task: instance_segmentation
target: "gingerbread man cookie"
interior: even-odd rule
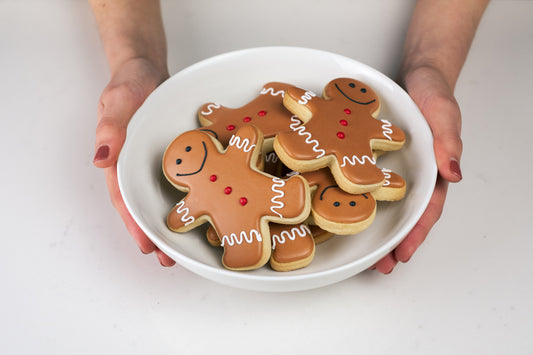
[[[386,181],[383,187],[370,193],[358,194],[350,194],[340,189],[327,167],[316,171],[303,173],[302,175],[309,183],[312,193],[312,214],[313,223],[317,225],[321,228],[332,233],[343,235],[356,234],[369,227],[373,221],[376,213],[377,204],[375,200],[381,200],[394,201],[404,197],[406,185],[404,179],[389,170],[383,169],[386,176]]]
[[[282,132],[277,135],[274,142],[274,149],[282,161],[291,169],[301,172],[312,171],[325,167],[329,167],[339,186],[345,191],[356,194],[366,193],[377,189],[383,185],[385,179],[383,173],[377,166],[373,151],[388,151],[400,149],[404,143],[405,137],[403,131],[386,120],[376,119],[380,106],[378,95],[367,85],[357,80],[346,78],[338,78],[327,84],[323,93],[323,98],[317,97],[314,93],[296,88],[289,88],[284,95],[284,105],[300,119],[293,117],[291,126],[292,132]]]
[[[263,133],[266,145],[271,147],[274,138],[277,133],[290,130],[291,118],[292,114],[284,107],[283,102],[284,92],[289,88],[294,86],[288,84],[277,82],[272,82],[264,85],[258,97],[247,104],[239,108],[230,108],[214,103],[208,103],[203,105],[198,112],[198,117],[203,129],[211,131],[220,142],[226,147],[231,137],[239,128],[249,125],[256,125]]]
[[[288,179],[277,178],[257,170],[257,163],[262,145],[263,137],[259,129],[253,126],[247,126],[240,129],[229,141],[227,150],[223,150],[221,144],[207,133],[197,130],[189,131],[180,135],[167,147],[163,159],[163,169],[165,176],[173,186],[188,193],[171,211],[167,218],[167,224],[170,229],[177,232],[185,232],[208,221],[220,236],[224,252],[222,260],[225,267],[236,270],[254,269],[262,266],[269,260],[271,252],[271,241],[268,223],[296,224],[304,221],[310,213],[309,187],[304,178],[295,176]]]

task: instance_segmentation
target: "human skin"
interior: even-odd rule
[[[110,81],[103,91],[98,104],[94,165],[103,169],[111,200],[140,249],[145,254],[155,252],[162,266],[171,266],[176,263],[156,247],[137,224],[128,211],[119,190],[117,178],[117,159],[126,138],[126,130],[131,117],[153,90],[169,77],[167,66],[167,49],[159,2],[151,0],[89,0],[97,23],[111,73]]]
[[[426,238],[431,229],[441,216],[449,183],[459,182],[462,178],[460,163],[462,150],[460,109],[454,96],[454,88],[474,37],[478,25],[489,0],[450,0],[444,1],[418,0],[407,33],[398,81],[406,90],[420,109],[432,130],[434,137],[434,148],[439,174],[433,195],[425,212],[412,230],[395,249],[371,268],[388,275],[399,262],[407,262]],[[116,172],[117,159],[126,137],[126,128],[133,114],[156,87],[168,78],[166,41],[159,2],[154,0],[89,0],[98,26],[111,73],[111,79],[102,94],[98,105],[94,165],[104,170],[111,200],[142,252],[146,254],[155,252],[162,266],[172,266],[175,262],[158,249],[143,232],[130,215],[119,191]]]
[[[446,1],[418,0],[407,32],[399,78],[399,83],[403,86],[420,109],[431,129],[434,137],[434,149],[439,173],[434,191],[428,206],[418,222],[397,248],[372,267],[385,274],[390,273],[399,262],[407,262],[426,238],[434,224],[438,221],[442,213],[449,183],[458,183],[462,178],[460,163],[463,145],[461,138],[461,113],[454,95],[454,89],[483,13],[489,0],[450,0]]]

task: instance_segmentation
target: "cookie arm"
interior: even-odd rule
[[[257,165],[257,160],[261,151],[263,142],[263,136],[260,130],[254,126],[244,126],[235,133],[230,139],[228,147],[226,151],[225,156],[232,161],[240,163],[244,162],[249,165],[253,162],[254,169]]]
[[[313,102],[316,102],[321,99],[315,94],[311,91],[306,91],[302,89],[293,87],[288,89],[285,93],[283,100],[284,106],[301,120],[305,123],[310,120],[312,116],[313,106]]]
[[[170,230],[177,232],[185,232],[204,222],[198,218],[201,216],[187,203],[187,197],[186,197],[176,204],[170,212],[167,217],[167,225]]]
[[[405,133],[398,127],[394,125],[388,120],[383,119],[381,120],[377,120],[376,123],[379,127],[378,131],[381,132],[377,138],[373,141],[372,146],[372,150],[381,150],[386,151],[397,150],[401,148],[405,142]]]

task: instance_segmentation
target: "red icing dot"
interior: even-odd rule
[[[345,134],[342,132],[337,132],[337,136],[339,139],[343,139],[345,138]]]
[[[344,109],[345,114],[351,114],[351,110],[347,108],[348,109]]]
[[[225,194],[230,194],[232,192],[232,188],[228,186],[228,187],[225,188],[224,191]]]
[[[243,197],[241,197],[239,201],[242,206],[246,205],[248,201],[247,198]]]
[[[209,178],[211,182],[215,182],[217,180],[217,176],[213,174],[213,176],[212,174]]]
[[[348,124],[349,123],[345,120],[344,119],[340,120],[340,124],[343,126],[347,126]]]
[[[225,128],[229,131],[231,131],[235,129],[236,128],[235,126],[230,124],[231,125],[229,125]]]
[[[259,110],[258,115],[262,117],[266,115],[267,112],[263,110],[261,111],[260,112]]]
[[[243,120],[245,122],[250,122],[251,121],[251,117],[247,116],[248,117],[244,117]]]

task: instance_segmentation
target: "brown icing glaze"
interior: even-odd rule
[[[239,108],[230,108],[212,103],[204,104],[198,111],[199,120],[204,129],[212,131],[216,138],[226,147],[229,142],[230,137],[243,126],[254,125],[260,128],[263,133],[265,139],[273,138],[277,133],[289,130],[290,120],[292,114],[283,105],[283,100],[284,92],[289,88],[294,86],[288,84],[276,82],[272,82],[264,85],[259,96],[247,104]]]
[[[314,255],[315,236],[320,237],[326,236],[327,233],[316,226],[309,226],[305,224],[293,225],[287,225],[271,223],[270,230],[272,245],[271,264],[274,269],[280,271],[288,271],[307,266],[311,261]],[[214,228],[210,226],[206,233],[207,240],[212,246],[221,247],[221,242]]]
[[[396,201],[402,199],[405,195],[406,187],[406,183],[404,179],[399,175],[387,169],[381,169],[385,177],[385,181],[383,185],[378,189],[371,192],[375,199],[379,201]]]
[[[322,243],[330,239],[330,238],[334,236],[334,234],[330,232],[324,230],[318,226],[316,225],[309,225],[310,230],[315,243],[315,245]]]
[[[260,131],[255,126],[248,126],[240,129],[230,140],[227,150],[223,151],[220,144],[207,133],[196,130],[186,132],[177,137],[166,149],[163,159],[163,170],[166,177],[176,188],[189,193],[172,209],[167,218],[167,225],[172,231],[183,232],[189,230],[207,221],[212,224],[220,238],[224,247],[223,265],[231,269],[248,269],[260,267],[269,260],[271,245],[268,222],[287,223],[292,224],[302,222],[307,216],[309,212],[308,202],[309,190],[307,183],[303,178],[296,176],[286,180],[280,179],[258,171],[257,166],[263,139]]]
[[[385,177],[385,182],[382,187],[386,187],[398,189],[402,188],[406,186],[406,183],[404,179],[399,175],[391,171],[386,169],[381,169],[384,173]]]
[[[289,88],[284,97],[284,103],[287,108],[300,118],[302,123],[293,119],[292,132],[283,132],[277,135],[275,147],[281,150],[292,159],[303,163],[298,165],[290,161],[283,162],[294,170],[309,171],[303,165],[312,161],[315,165],[313,169],[329,166],[339,182],[340,175],[350,183],[360,186],[358,193],[367,192],[379,187],[384,181],[383,173],[376,166],[372,150],[395,150],[400,148],[406,139],[402,130],[386,121],[376,119],[380,106],[378,95],[366,84],[350,78],[338,78],[328,83],[321,99],[313,94],[297,88]],[[373,186],[367,190],[363,186]],[[283,160],[283,155],[278,153]]]
[[[375,212],[376,206],[376,199],[370,194],[350,194],[340,189],[328,169],[323,168],[317,171],[303,173],[302,175],[308,182],[314,193],[312,200],[312,212],[313,216],[318,215],[331,222],[347,224],[360,222],[369,219]]]
[[[309,228],[306,224],[294,225],[271,224],[270,226],[271,236],[273,244],[273,251],[272,258],[274,258],[277,263],[288,263],[298,261],[309,257],[314,252],[314,242]]]

